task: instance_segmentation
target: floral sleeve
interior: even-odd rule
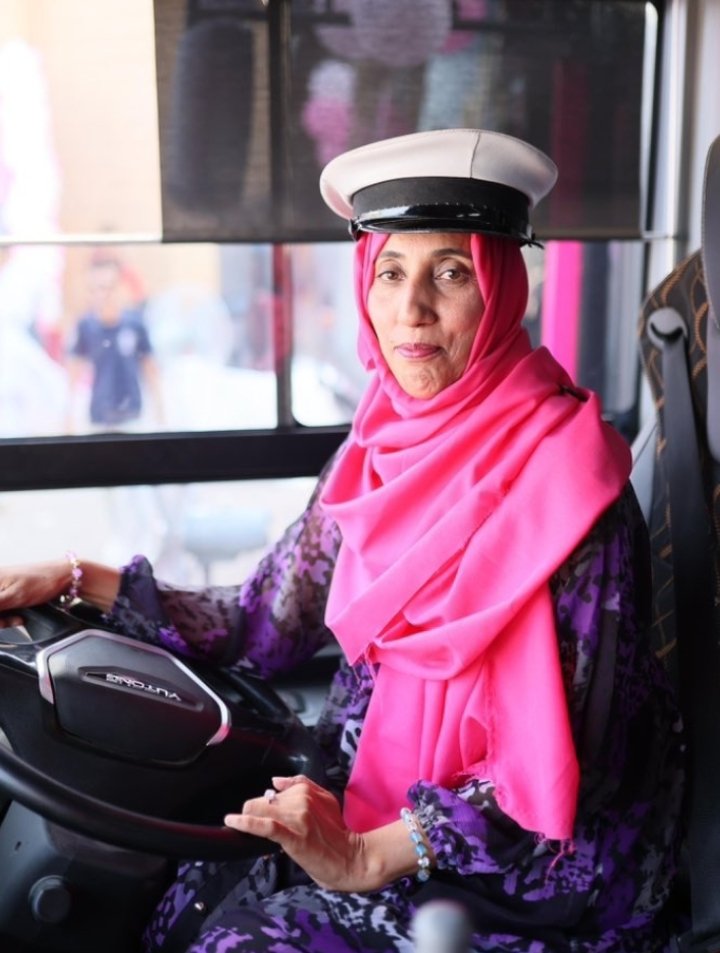
[[[339,542],[337,526],[323,514],[318,500],[327,469],[305,511],[261,561],[253,575],[239,586],[182,589],[155,579],[150,563],[142,556],[135,557],[123,571],[120,591],[109,620],[123,632],[141,640],[161,645],[178,654],[224,666],[237,666],[265,677],[285,672],[311,656],[333,637],[324,624],[324,611]]]

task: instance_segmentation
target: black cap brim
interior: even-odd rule
[[[350,223],[350,232],[355,238],[360,231],[389,233],[438,231],[482,233],[510,239],[526,245],[539,245],[529,222],[529,202],[526,195],[506,185],[474,179],[432,176],[417,178],[407,178],[373,184],[355,193],[352,199],[353,214]]]

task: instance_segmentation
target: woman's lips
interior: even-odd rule
[[[437,346],[424,344],[404,344],[396,346],[395,351],[404,358],[409,359],[423,359],[434,355],[441,349]]]

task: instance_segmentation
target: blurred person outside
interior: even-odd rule
[[[78,398],[88,367],[91,371],[88,416],[92,430],[137,429],[143,419],[160,427],[164,418],[159,374],[147,328],[143,319],[143,308],[138,291],[138,282],[117,256],[107,252],[98,252],[90,259],[88,273],[88,311],[79,318],[68,351],[68,367],[70,391],[70,404],[68,410],[68,431],[76,430],[78,418]],[[149,398],[149,415],[145,413],[144,395]]]

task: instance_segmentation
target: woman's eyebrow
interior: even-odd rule
[[[438,257],[453,256],[462,257],[470,260],[472,257],[471,252],[464,249],[452,247],[447,247],[434,250],[430,253],[431,257]],[[406,257],[406,253],[390,249],[382,249],[377,259],[388,258],[402,258]]]
[[[465,249],[452,247],[445,247],[432,252],[432,255],[437,257],[448,256],[456,256],[471,259],[472,255],[470,251]]]

